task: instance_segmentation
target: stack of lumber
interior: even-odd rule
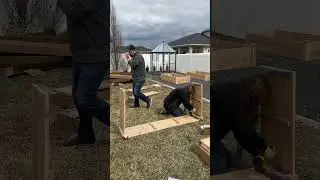
[[[128,83],[132,81],[132,77],[131,73],[127,72],[112,72],[110,75],[110,83],[118,84],[119,83]]]
[[[5,76],[9,77],[23,73],[29,73],[24,70],[33,69],[48,70],[71,65],[71,53],[69,50],[69,44],[65,42],[61,41],[55,41],[48,42],[49,40],[43,37],[41,38],[37,38],[35,37],[33,42],[33,38],[29,36],[28,38],[21,37],[20,39],[11,38],[10,40],[6,39],[0,39],[0,57],[1,59],[0,64],[0,68],[5,68]]]

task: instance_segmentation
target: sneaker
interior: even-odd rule
[[[151,107],[152,103],[152,98],[150,98],[148,103],[147,104],[147,109],[149,109]]]

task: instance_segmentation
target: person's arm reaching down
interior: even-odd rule
[[[57,5],[59,6],[66,16],[72,19],[79,19],[83,18],[86,13],[90,13],[95,11],[98,6],[100,0],[58,0]]]
[[[182,102],[185,108],[186,108],[190,111],[194,110],[193,109],[193,106],[190,102],[187,96],[187,93],[182,91],[181,90],[179,94],[182,100]]]

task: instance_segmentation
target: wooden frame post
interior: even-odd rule
[[[50,118],[49,120],[50,115],[49,104],[49,94],[45,91],[38,85],[32,84],[32,115],[34,126],[32,137],[33,146],[32,157],[32,180],[49,180],[48,174],[49,170],[49,130]]]

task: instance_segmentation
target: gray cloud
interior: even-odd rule
[[[151,0],[137,0],[133,1],[121,0],[114,0],[113,2],[115,6],[118,20],[119,21],[125,45],[131,43],[137,45],[142,45],[151,48],[153,48],[163,41],[169,42],[178,38],[194,33],[200,32],[210,27],[210,0]]]

